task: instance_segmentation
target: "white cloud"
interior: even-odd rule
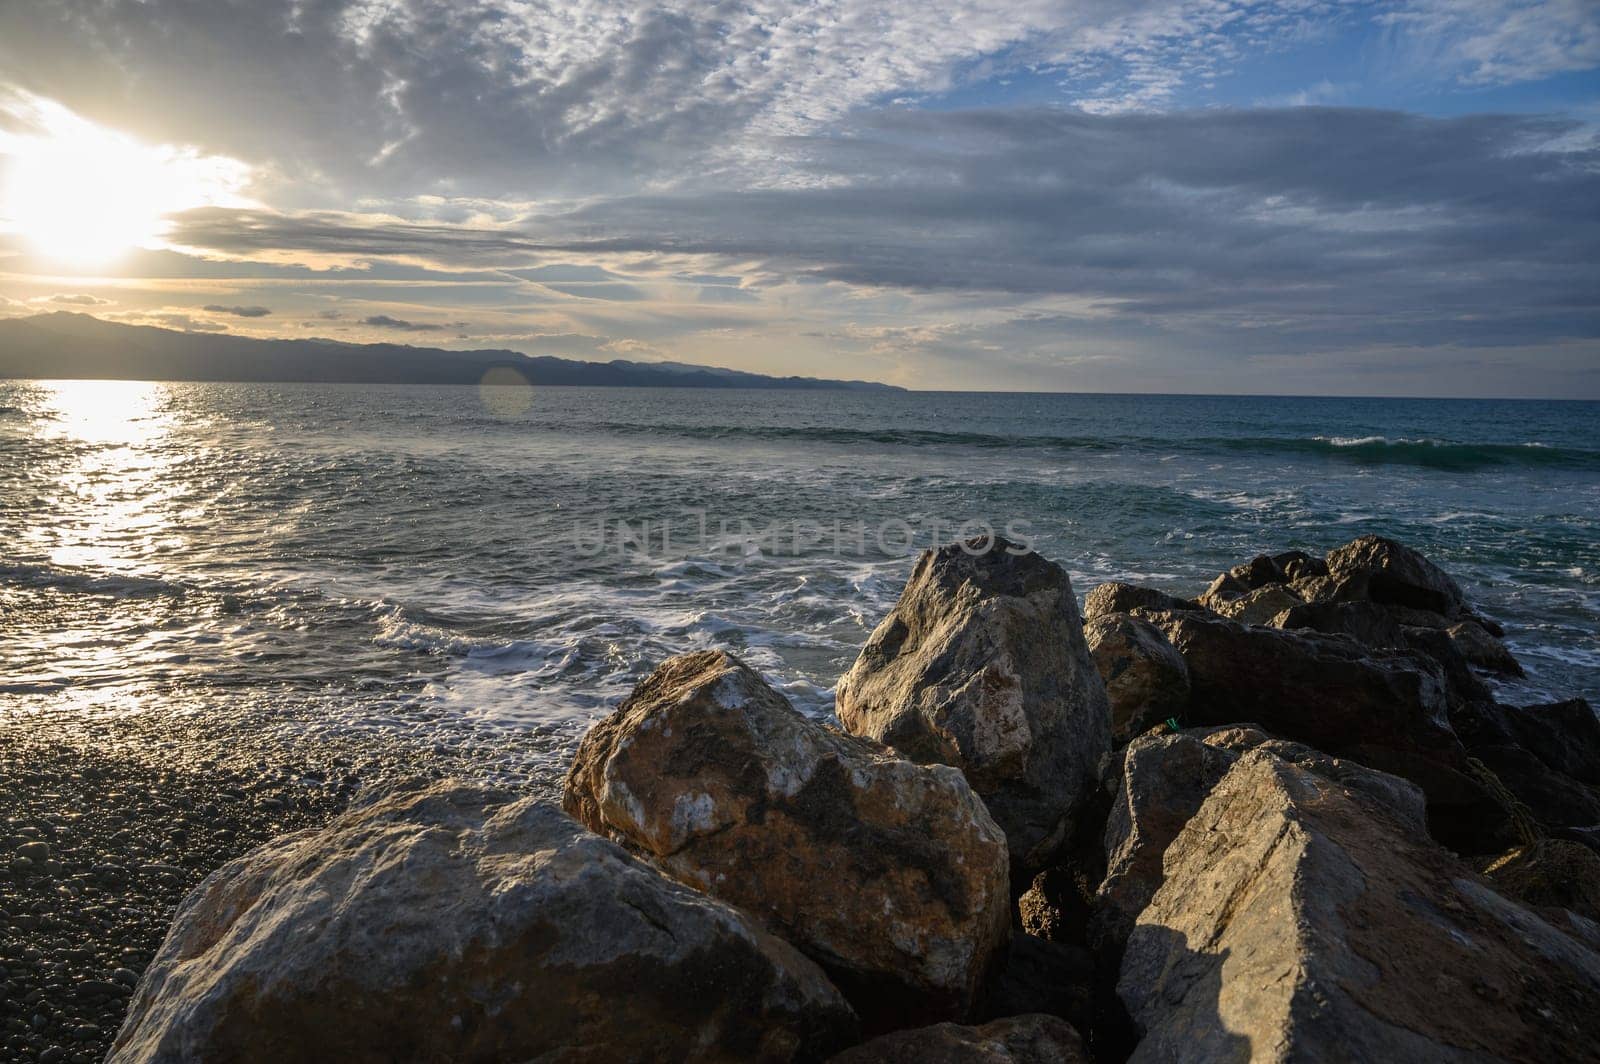
[[[1406,60],[1417,66],[1437,66],[1471,84],[1494,85],[1537,80],[1564,73],[1591,69],[1600,64],[1600,5],[1591,0],[1410,0],[1379,18],[1397,32]]]
[[[256,163],[285,182],[279,202],[308,207],[315,193],[357,195],[437,193],[452,202],[657,190],[732,171],[783,180],[762,169],[780,139],[823,132],[862,110],[1020,72],[1059,79],[1066,99],[1098,113],[1167,106],[1183,88],[1219,75],[1249,53],[1308,40],[1350,8],[1333,0],[1008,0],[811,0],[752,0],[739,4],[498,0],[334,0],[314,5],[288,0],[197,6],[177,0],[108,0],[94,9],[21,0],[0,9],[0,67],[98,117],[162,140],[199,140],[206,148]]]

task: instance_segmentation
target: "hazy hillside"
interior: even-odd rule
[[[532,357],[510,350],[455,351],[395,344],[350,344],[327,340],[266,340],[111,323],[80,314],[62,312],[0,321],[0,377],[214,381],[285,381],[476,384],[491,367],[513,366],[533,384],[550,385],[799,389],[900,390],[880,383],[762,375],[725,369],[669,363],[657,365],[625,361],[594,363],[544,356]]]

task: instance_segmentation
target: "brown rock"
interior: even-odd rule
[[[830,1064],[1088,1064],[1078,1034],[1069,1023],[1051,1015],[1013,1016],[976,1027],[964,1027],[948,1023],[885,1035],[835,1056]]]
[[[805,718],[755,673],[726,653],[709,651],[668,659],[584,739],[567,776],[563,805],[583,823],[638,850],[670,875],[747,911],[822,965],[855,1004],[869,1030],[968,1016],[1010,935],[1008,863],[1004,836],[958,770],[943,766],[921,766]]]
[[[1493,772],[1496,778],[1546,829],[1579,828],[1600,824],[1600,722],[1585,699],[1518,708],[1481,700],[1452,707],[1452,722],[1469,752]]]
[[[1326,576],[1328,571],[1325,560],[1302,551],[1293,550],[1272,556],[1272,561],[1282,573],[1285,583],[1304,578]]]
[[[1089,904],[1097,885],[1098,875],[1075,864],[1054,866],[1038,873],[1017,900],[1018,919],[1024,932],[1050,942],[1063,943],[1082,942],[1089,913]]]
[[[1083,615],[1085,621],[1108,614],[1125,613],[1135,609],[1174,610],[1197,609],[1201,608],[1197,603],[1170,595],[1159,591],[1118,582],[1100,584],[1085,596]]]
[[[487,1060],[660,1059],[710,1061],[817,1060],[852,1042],[857,1023],[849,1007],[815,964],[732,908],[671,881],[538,799],[511,800],[477,788],[445,784],[353,811],[327,828],[283,837],[214,872],[180,906],[166,941],[143,976],[109,1059],[116,1062]]]
[[[1261,586],[1235,598],[1217,603],[1213,608],[1217,613],[1248,625],[1265,625],[1280,614],[1303,604],[1299,598],[1280,584],[1270,584]]]
[[[1450,619],[1457,616],[1463,608],[1463,597],[1459,586],[1450,576],[1419,553],[1391,539],[1368,534],[1329,552],[1326,558],[1330,579],[1361,588],[1363,597],[1379,603],[1431,612]]]
[[[1271,626],[1289,630],[1307,629],[1325,634],[1346,635],[1367,646],[1382,648],[1394,648],[1406,646],[1401,627],[1387,608],[1371,602],[1316,601],[1299,603],[1287,608],[1268,622]]]
[[[1346,602],[1367,601],[1365,595],[1365,582],[1333,577],[1325,573],[1321,575],[1305,575],[1288,581],[1285,586],[1293,593],[1306,602]]]
[[[1275,559],[1266,555],[1258,555],[1249,561],[1231,569],[1228,575],[1241,583],[1249,590],[1255,590],[1265,586],[1285,582],[1286,575]]]
[[[1252,588],[1230,572],[1221,574],[1198,596],[1197,602],[1208,610],[1216,610],[1219,605],[1229,602],[1249,592]]]
[[[1135,922],[1163,882],[1162,855],[1239,756],[1235,751],[1207,743],[1203,731],[1137,737],[1125,750],[1119,791],[1105,829],[1106,875],[1095,894],[1088,942],[1113,967]],[[1258,731],[1254,733],[1263,742],[1267,737]]]
[[[1325,754],[1305,745],[1274,738],[1252,725],[1244,724],[1140,737],[1125,752],[1119,792],[1106,826],[1106,875],[1095,894],[1088,941],[1099,955],[1115,960],[1138,916],[1164,881],[1163,858],[1167,848],[1241,754],[1257,748],[1379,802],[1393,816],[1421,835],[1426,833],[1425,803],[1420,790],[1403,779]]]
[[[1430,829],[1443,843],[1466,853],[1497,852],[1518,841],[1503,805],[1475,778],[1462,745],[1451,728],[1446,681],[1436,664],[1424,656],[1403,651],[1366,648],[1347,638],[1242,625],[1218,616],[1194,613],[1142,614],[1165,633],[1184,658],[1191,680],[1191,700],[1185,720],[1193,725],[1221,724],[1240,719],[1252,720],[1274,734],[1412,780],[1428,795]]]
[[[878,627],[837,689],[837,712],[847,731],[892,745],[917,761],[960,767],[1006,833],[1013,862],[1029,871],[1043,867],[1067,839],[1078,811],[1097,788],[1099,763],[1110,747],[1110,713],[1104,686],[1088,652],[1068,574],[1057,565],[1000,540],[982,554],[980,540],[923,552],[894,611]]]
[[[1127,945],[1117,989],[1142,1035],[1132,1061],[1235,1060],[1529,1061],[1595,1059],[1594,1017],[1600,1009],[1600,956],[1490,889],[1457,859],[1396,819],[1379,803],[1259,749],[1241,757],[1166,851],[1165,882],[1140,917]]]
[[[1484,871],[1499,893],[1538,910],[1567,910],[1591,921],[1600,922],[1600,855],[1581,843],[1558,839],[1542,839],[1532,844],[1515,848],[1490,863]]]
[[[1502,640],[1491,634],[1475,621],[1463,621],[1450,626],[1446,631],[1451,641],[1465,659],[1473,665],[1491,672],[1512,676],[1525,676],[1524,669]]]
[[[1189,678],[1182,658],[1161,631],[1143,619],[1124,614],[1106,614],[1089,619],[1084,626],[1085,640],[1105,686],[1111,709],[1112,746],[1120,746],[1152,727],[1184,713],[1189,697]]]

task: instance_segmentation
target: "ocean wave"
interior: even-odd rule
[[[377,645],[423,653],[523,667],[546,658],[545,649],[529,639],[500,640],[469,635],[407,619],[400,607],[391,607],[378,618],[378,631],[373,640]]]
[[[654,435],[696,440],[746,440],[870,446],[970,448],[980,450],[1050,450],[1088,455],[1109,454],[1129,450],[1160,452],[1161,461],[1179,454],[1274,454],[1318,456],[1366,464],[1399,464],[1453,471],[1469,471],[1495,466],[1600,470],[1600,450],[1577,447],[1558,447],[1539,441],[1507,443],[1475,443],[1426,438],[1391,438],[1380,435],[1289,437],[1197,437],[1186,439],[1147,436],[1015,435],[1000,433],[893,428],[861,429],[833,426],[746,426],[639,422],[589,424],[583,429],[614,435]]]
[[[185,585],[159,577],[38,564],[15,563],[0,565],[0,583],[14,586],[126,597],[181,596],[190,590]]]
[[[631,422],[623,423],[607,422],[580,426],[586,430],[607,434],[664,435],[688,439],[711,440],[735,439],[780,442],[806,442],[856,445],[917,446],[948,446],[994,449],[1012,448],[1078,450],[1090,452],[1113,452],[1125,444],[1115,439],[1073,436],[1034,436],[896,428],[859,429],[831,426],[708,425],[704,424]]]

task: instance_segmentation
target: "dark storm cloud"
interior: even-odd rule
[[[606,270],[575,274],[572,266],[518,269],[518,261],[555,255],[704,256],[714,263],[750,263],[776,279],[827,279],[862,286],[1094,300],[1112,315],[1270,343],[1316,334],[1340,343],[1528,341],[1600,334],[1600,212],[1600,150],[1556,145],[1582,131],[1574,123],[1539,117],[1479,116],[1439,120],[1381,110],[1301,109],[1105,116],[1055,110],[886,114],[842,137],[789,140],[790,171],[814,179],[814,187],[726,190],[600,199],[573,209],[529,216],[513,229],[480,229],[374,221],[350,216],[194,211],[178,226],[179,241],[236,255],[268,250],[320,254],[388,253],[455,265],[502,266],[523,278],[578,279],[596,289]]]
[[[208,312],[231,315],[244,318],[259,318],[268,316],[273,312],[268,307],[256,305],[240,305],[232,306],[216,304],[207,304],[202,309]]]
[[[374,315],[362,319],[361,324],[372,327],[399,331],[418,332],[429,332],[442,331],[447,327],[438,324],[413,322],[384,315]]]

